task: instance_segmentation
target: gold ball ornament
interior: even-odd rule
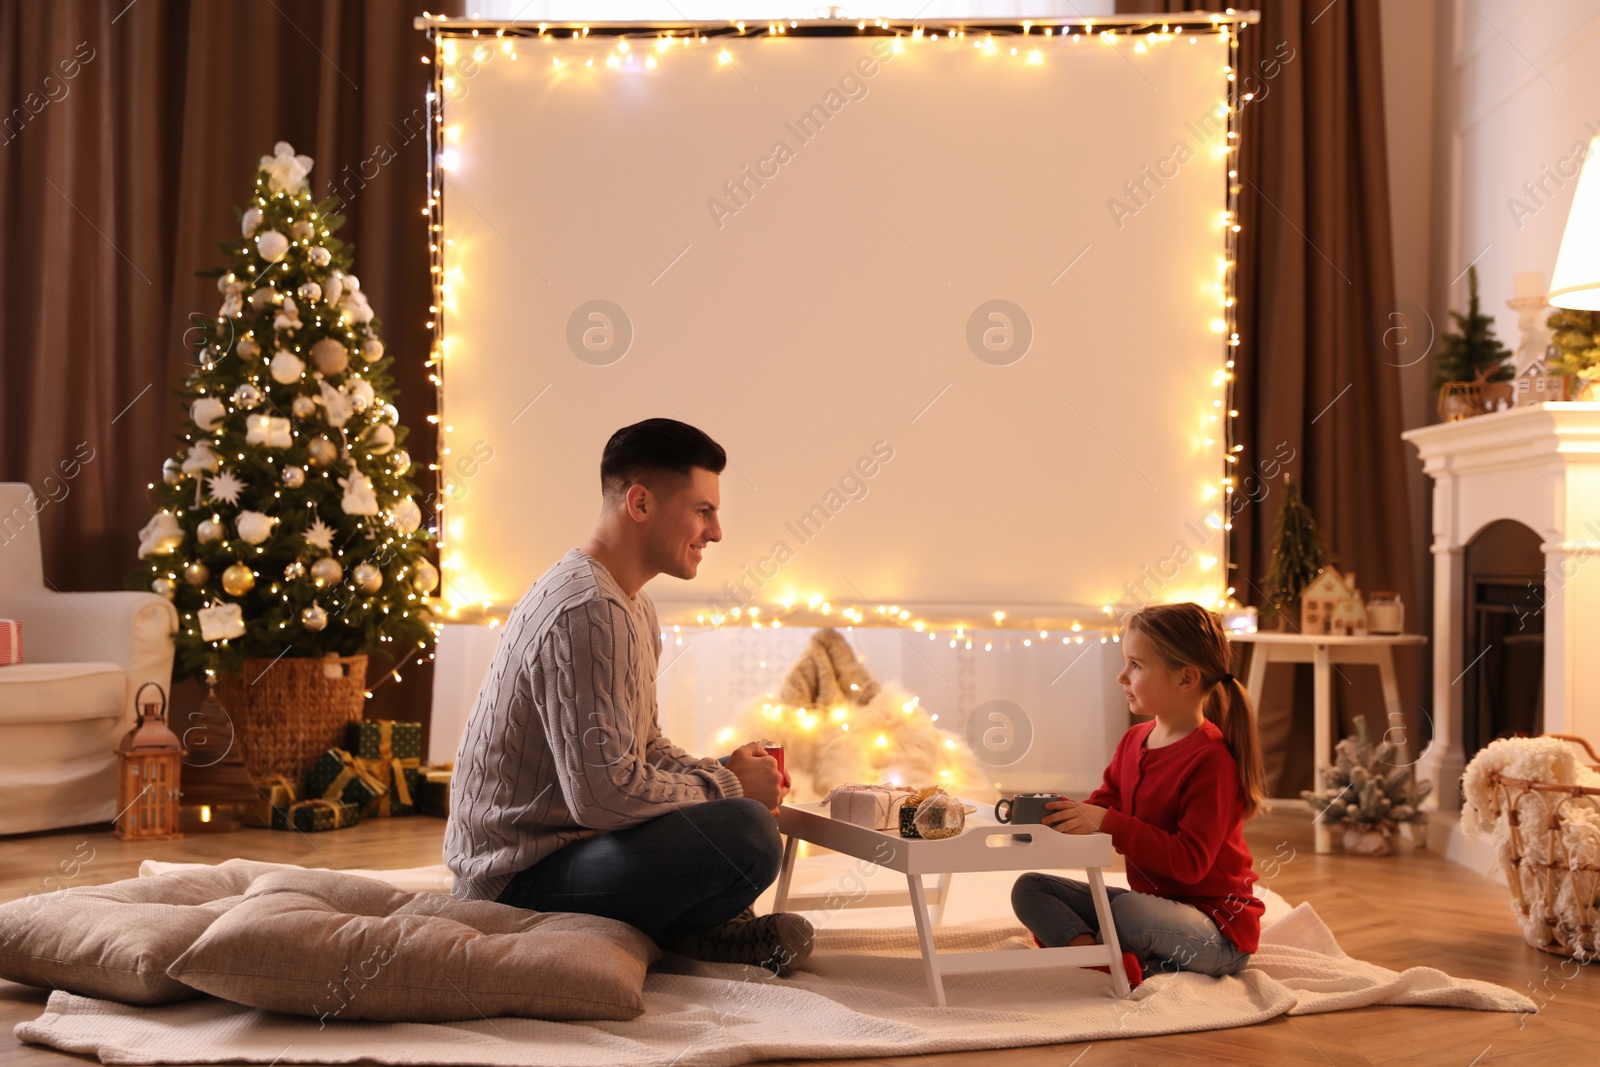
[[[365,341],[361,348],[362,358],[369,363],[375,362],[382,358],[385,350],[383,342],[379,339],[374,337]]]
[[[310,353],[312,361],[319,371],[326,375],[335,375],[344,372],[349,364],[349,352],[344,344],[332,338],[323,338],[311,346]]]
[[[225,592],[232,596],[242,596],[249,592],[255,585],[255,576],[252,570],[241,563],[235,563],[227,568],[222,575],[222,584]]]
[[[331,585],[339,582],[343,574],[343,569],[341,564],[330,555],[316,560],[310,568],[310,573],[314,581],[323,585]]]
[[[305,575],[306,569],[303,563],[297,559],[287,564],[284,570],[284,579],[291,581],[297,580]]]
[[[292,489],[298,488],[304,485],[306,478],[306,473],[303,467],[296,466],[285,467],[282,473],[282,479],[285,486]]]
[[[305,219],[301,219],[293,221],[289,228],[290,235],[297,240],[304,241],[309,240],[314,234],[314,228],[310,221]]]
[[[260,345],[251,338],[246,337],[238,341],[234,350],[243,360],[253,360],[259,356],[261,352]]]
[[[313,264],[320,267],[326,267],[331,261],[331,254],[328,249],[322,246],[315,246],[309,250],[308,257]]]
[[[259,405],[264,398],[260,388],[253,383],[247,382],[240,385],[233,394],[233,401],[236,407],[248,410],[253,409]]]
[[[204,585],[209,581],[210,575],[209,569],[203,562],[193,561],[184,568],[183,575],[185,581],[192,586],[199,587]]]
[[[169,600],[174,599],[177,589],[177,584],[172,578],[162,577],[154,580],[151,586],[153,592]]]
[[[317,282],[309,281],[298,286],[297,293],[302,300],[312,304],[322,297],[322,288]]]
[[[295,397],[291,403],[291,412],[294,417],[301,419],[309,418],[316,410],[315,402],[308,396],[301,395]]]
[[[315,603],[303,610],[301,614],[302,625],[310,632],[319,632],[327,626],[328,620],[327,612],[319,605]]]
[[[222,539],[224,532],[223,526],[218,522],[208,519],[203,521],[197,526],[196,534],[198,541],[203,544],[215,542]]]
[[[412,462],[410,455],[405,449],[397,449],[390,457],[390,461],[395,470],[399,474],[405,474],[411,466]]]
[[[440,574],[437,568],[429,561],[424,558],[414,569],[411,576],[411,585],[416,592],[425,596],[431,593],[439,584]]]
[[[319,437],[310,441],[308,445],[308,459],[312,466],[319,467],[324,467],[330,464],[337,458],[338,450],[334,443],[327,437]]]
[[[369,595],[375,594],[381,589],[383,582],[383,576],[381,570],[370,562],[363,562],[356,565],[352,570],[351,574],[352,580],[360,592]]]

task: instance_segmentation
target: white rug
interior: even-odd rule
[[[629,1022],[578,1024],[501,1018],[447,1025],[344,1022],[322,1026],[315,1020],[258,1011],[207,998],[152,1010],[54,992],[42,1017],[15,1028],[18,1039],[123,1064],[249,1062],[529,1065],[734,1065],[762,1059],[867,1057],[1078,1042],[1252,1025],[1282,1014],[1307,1014],[1378,1004],[1417,1005],[1532,1013],[1535,1003],[1515,991],[1422,967],[1396,972],[1347,957],[1308,903],[1290,909],[1280,896],[1263,889],[1269,914],[1260,949],[1240,977],[1214,979],[1187,973],[1151,976],[1127,1001],[1114,998],[1106,975],[1079,969],[958,975],[945,978],[948,1008],[929,1007],[913,929],[861,925],[905,920],[905,911],[852,908],[813,916],[819,923],[817,949],[804,971],[786,980],[768,978],[753,969],[703,964],[670,956],[646,979],[647,1014]],[[1031,952],[1016,921],[995,917],[948,923],[1004,903],[1000,882],[975,875],[959,878],[951,912],[937,939],[941,952],[1003,948]],[[401,872],[362,872],[410,889],[439,889],[442,877],[435,867]],[[806,863],[804,883],[838,882],[828,856]],[[142,873],[156,873],[171,866],[148,864]]]

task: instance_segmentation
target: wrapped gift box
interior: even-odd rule
[[[317,799],[354,804],[359,812],[389,791],[386,783],[357,764],[356,758],[344,749],[333,748],[328,750],[305,770],[301,795],[304,800]]]
[[[898,828],[898,807],[905,798],[914,795],[912,791],[885,785],[845,785],[837,788],[829,794],[830,818],[873,829],[886,830]]]
[[[272,827],[274,813],[286,810],[297,801],[295,785],[287,778],[281,775],[275,775],[266,778],[256,779],[252,782],[260,798],[256,803],[241,806],[240,820],[245,826]]]
[[[12,665],[22,663],[21,624],[18,620],[0,619],[0,666]]]
[[[347,729],[347,747],[354,756],[356,766],[383,784],[387,792],[366,805],[364,815],[381,817],[417,815],[421,778],[420,769],[421,723],[390,720],[371,720],[351,723]]]
[[[390,720],[368,720],[350,723],[347,729],[346,747],[354,756],[364,759],[420,759],[421,747],[421,723]]]
[[[298,802],[285,809],[273,809],[273,829],[291,829],[307,832],[318,832],[356,825],[360,819],[360,809],[357,805],[323,800],[318,798]]]
[[[421,809],[424,814],[440,818],[448,818],[450,790],[453,773],[452,769],[427,769],[422,772]]]

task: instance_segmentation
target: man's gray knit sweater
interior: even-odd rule
[[[444,846],[445,861],[453,872],[456,898],[496,900],[513,876],[570,843],[595,834],[630,827],[690,804],[743,795],[738,779],[715,759],[695,759],[660,735],[655,685],[662,640],[653,601],[642,591],[630,598],[596,559],[574,548],[528,590],[511,614],[467,722],[456,759]]]

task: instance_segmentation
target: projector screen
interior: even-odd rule
[[[698,425],[728,450],[720,486],[723,541],[709,549],[694,582],[659,577],[648,586],[665,624],[738,605],[810,598],[905,605],[920,612],[1068,616],[1144,599],[1220,602],[1225,426],[1226,40],[1217,35],[918,37],[752,35],[665,46],[645,29],[631,35],[442,40],[443,424],[445,602],[506,607],[567,550],[588,538],[598,512],[600,451],[617,427],[659,415]]]

